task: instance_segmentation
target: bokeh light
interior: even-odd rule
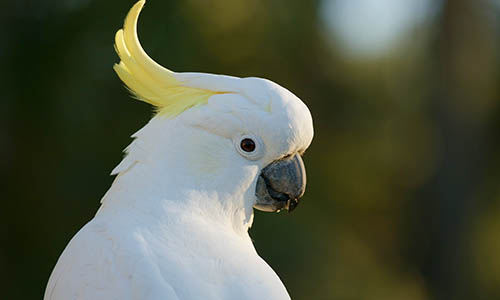
[[[439,11],[442,1],[428,0],[417,1],[409,0],[381,0],[377,1],[367,0],[354,1],[344,0],[322,0],[320,7],[320,13],[321,19],[330,34],[343,48],[345,55],[366,58],[376,57],[382,55],[398,44],[404,36],[410,34],[416,27],[432,22]]]

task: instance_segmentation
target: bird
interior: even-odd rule
[[[113,169],[114,181],[101,200],[101,204],[94,217],[75,234],[60,256],[50,276],[44,295],[44,300],[159,299],[290,299],[289,293],[277,274],[257,253],[248,232],[253,222],[254,209],[270,212],[295,209],[306,189],[306,173],[302,156],[313,140],[313,125],[311,113],[305,103],[287,89],[267,79],[252,77],[245,78],[194,72],[174,72],[160,65],[147,55],[140,44],[137,33],[138,17],[146,2],[142,0],[133,5],[115,37],[115,48],[120,60],[113,68],[134,98],[152,105],[156,111],[148,123],[133,135],[131,144],[126,148],[123,160]]]

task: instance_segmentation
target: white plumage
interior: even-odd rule
[[[274,161],[305,151],[313,137],[312,118],[306,106],[293,94],[271,81],[257,78],[243,78],[197,73],[172,73],[184,88],[207,90],[209,94],[205,103],[198,103],[175,113],[157,114],[146,126],[136,133],[124,159],[112,172],[118,176],[102,200],[102,204],[95,217],[74,236],[60,257],[48,283],[44,300],[86,299],[90,300],[117,299],[289,299],[286,289],[276,274],[257,254],[248,233],[253,217],[253,206],[257,203],[256,190],[257,180],[263,169]],[[256,150],[248,154],[238,149],[241,137],[249,137],[256,142]],[[141,1],[135,6],[139,12],[145,1]],[[183,101],[182,96],[174,101]]]

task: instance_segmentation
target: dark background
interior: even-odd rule
[[[269,78],[295,92],[310,108],[315,124],[315,140],[305,156],[309,186],[303,202],[293,214],[256,213],[251,235],[260,254],[277,271],[294,299],[500,299],[500,181],[499,30],[500,2],[491,0],[416,1],[405,0],[403,7],[390,0],[373,1],[380,9],[370,9],[367,0],[326,0],[322,1],[256,0],[241,1],[201,0],[174,1],[149,0],[140,18],[139,32],[143,46],[157,61],[175,71],[194,71]],[[50,272],[68,241],[93,215],[112,180],[108,173],[122,158],[121,151],[132,141],[129,137],[153,116],[150,106],[130,99],[111,67],[118,59],[113,49],[113,39],[133,1],[57,0],[14,0],[0,3],[0,188],[0,285],[3,299],[41,299]],[[400,32],[388,39],[383,30]],[[416,2],[428,3],[417,9],[412,8]]]

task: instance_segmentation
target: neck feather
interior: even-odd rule
[[[186,149],[193,149],[193,145],[186,143],[185,136],[192,136],[194,132],[181,132],[187,130],[192,130],[177,125],[175,135],[169,134],[168,130],[163,130],[160,135],[157,128],[149,124],[134,135],[135,140],[127,149],[127,155],[119,165],[113,171],[117,176],[111,187],[101,201],[102,205],[97,214],[123,212],[132,213],[149,222],[171,222],[182,217],[185,212],[203,219],[207,222],[213,222],[231,229],[240,234],[246,234],[253,221],[253,202],[254,180],[257,170],[253,168],[241,168],[242,176],[228,176],[227,172],[214,174],[210,176],[194,176],[192,168],[193,160],[186,160]],[[169,145],[166,148],[154,144]],[[171,143],[161,143],[168,139]],[[203,140],[202,136],[196,140]]]

